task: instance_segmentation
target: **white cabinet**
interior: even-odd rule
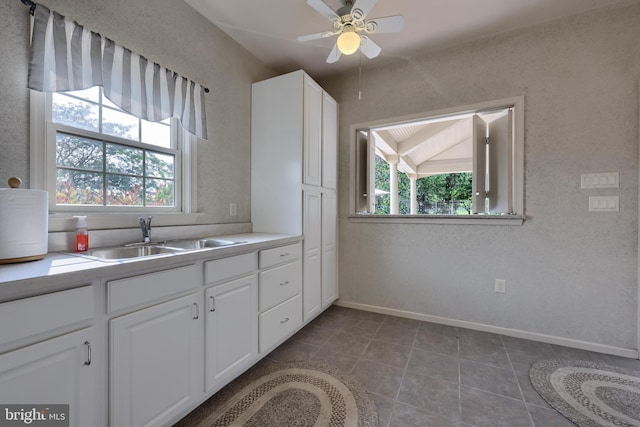
[[[266,354],[289,337],[302,326],[303,318],[303,304],[302,297],[303,291],[302,252],[302,245],[299,243],[272,249],[260,251],[259,298],[259,348],[260,354]]]
[[[322,290],[321,283],[322,261],[321,224],[322,196],[319,188],[309,188],[304,190],[304,216],[303,220],[305,241],[303,243],[303,316],[305,322],[311,319],[321,312],[322,304]]]
[[[338,104],[302,70],[253,84],[252,90],[252,219],[254,231],[304,234],[303,249],[303,290],[302,294],[304,322],[308,322],[337,298],[336,194],[337,178],[337,130]]]
[[[338,121],[338,107],[337,102],[326,93],[323,93],[322,104],[322,115],[323,119],[322,138],[322,187],[330,189],[337,189],[337,139],[338,131],[337,127]]]
[[[198,319],[203,314],[197,294],[191,294],[112,319],[110,323],[110,425],[119,427],[163,425],[182,410],[186,410],[203,392],[203,364],[202,321]]]
[[[49,404],[69,404],[69,425],[78,427],[100,425],[98,403],[99,386],[98,373],[100,364],[104,359],[95,345],[93,322],[94,310],[94,291],[91,285],[0,304],[0,353],[0,403],[5,404],[34,405]]]
[[[303,128],[304,133],[303,144],[303,155],[304,161],[303,174],[303,183],[309,185],[320,186],[322,182],[322,133],[323,127],[322,123],[323,89],[308,76],[304,74],[303,79],[304,90],[303,91],[303,115],[304,119]]]
[[[337,229],[337,201],[335,191],[323,190],[322,195],[321,230],[322,228],[322,270],[321,274],[322,288],[322,309],[326,308],[332,304],[338,297],[337,280],[337,251],[336,247]]]
[[[206,300],[207,310],[205,318],[205,372],[206,378],[205,387],[208,392],[220,387],[241,373],[256,361],[258,353],[258,284],[257,275],[252,275],[210,287],[206,291]]]
[[[3,405],[10,404],[18,404],[27,409],[28,405],[47,404],[69,404],[69,425],[73,427],[95,426],[99,425],[96,401],[98,387],[95,364],[91,358],[91,346],[93,342],[93,328],[89,327],[0,355],[0,401]]]

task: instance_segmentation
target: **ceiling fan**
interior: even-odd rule
[[[335,12],[321,0],[307,0],[307,4],[331,21],[333,25],[333,29],[329,31],[311,34],[298,37],[298,41],[304,42],[339,35],[335,45],[327,58],[326,63],[333,63],[338,61],[342,54],[350,55],[359,50],[370,59],[378,56],[381,51],[380,47],[367,36],[371,34],[398,32],[404,28],[405,20],[403,16],[399,15],[377,18],[365,19],[378,0],[356,0],[354,4],[351,0],[347,0],[345,5]]]

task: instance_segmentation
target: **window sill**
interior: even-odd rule
[[[193,225],[197,224],[198,219],[204,214],[200,213],[161,212],[153,213],[133,213],[103,213],[79,212],[74,215],[86,215],[89,229],[111,229],[134,228],[139,226],[138,217],[153,216],[153,226],[170,226]],[[48,232],[70,231],[75,230],[77,220],[73,217],[74,213],[50,213],[48,221]]]
[[[526,215],[470,215],[466,216],[458,215],[351,215],[348,217],[350,222],[359,223],[379,223],[402,224],[435,224],[458,225],[497,225],[518,226],[523,224],[526,219]]]

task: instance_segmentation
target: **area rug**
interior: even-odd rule
[[[640,372],[607,365],[583,361],[543,360],[533,364],[528,374],[535,389],[546,402],[571,421],[581,427],[619,427],[640,426]]]
[[[175,426],[186,427],[211,427],[236,426],[259,427],[301,427],[305,426],[358,427],[378,427],[378,418],[375,405],[365,390],[356,379],[337,369],[325,364],[303,361],[280,363],[268,360],[264,360],[225,387],[182,420]]]

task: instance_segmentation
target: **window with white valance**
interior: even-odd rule
[[[33,7],[33,26],[28,85],[31,90],[31,185],[49,191],[50,225],[55,229],[64,229],[64,219],[74,214],[91,212],[92,226],[111,228],[125,223],[143,213],[152,213],[159,220],[158,224],[173,225],[192,223],[196,202],[197,153],[195,146],[197,139],[206,139],[205,87],[161,66],[39,4]]]

